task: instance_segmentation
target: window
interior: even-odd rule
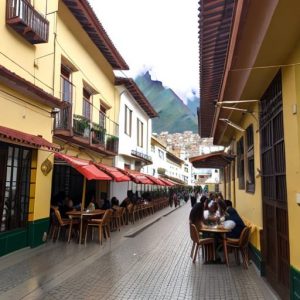
[[[139,147],[143,147],[143,124],[138,118],[137,120],[137,144]]]
[[[164,152],[162,150],[158,149],[158,154],[160,159],[164,159]]]
[[[244,141],[243,137],[238,141],[237,146],[237,173],[239,185],[239,189],[245,189],[245,185],[244,170]]]
[[[64,65],[61,65],[61,98],[62,100],[67,102],[72,103],[72,90],[73,86],[71,82],[71,76],[72,70],[68,67]]]
[[[253,125],[250,125],[246,130],[247,147],[246,151],[247,161],[247,173],[246,190],[247,192],[254,193],[255,189],[255,180],[254,161],[254,146],[253,129]]]
[[[132,110],[130,110],[125,104],[125,124],[124,131],[127,135],[131,136],[132,122]]]
[[[102,105],[100,105],[99,118],[99,124],[100,128],[104,128],[105,130],[106,126],[106,113],[107,109]]]
[[[83,91],[83,118],[84,116],[87,120],[91,120],[91,94],[88,90],[84,88]]]
[[[0,142],[0,177],[3,179],[0,184],[0,232],[26,227],[28,219],[28,214],[30,191],[31,152],[31,150],[26,148],[7,144]]]

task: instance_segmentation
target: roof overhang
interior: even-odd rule
[[[235,9],[235,0],[200,0],[199,38],[200,48],[200,110],[198,115],[199,133],[201,137],[210,137],[215,108],[215,103],[218,98],[220,89],[222,83],[225,67],[233,20]]]
[[[100,22],[97,17],[91,6],[87,0],[62,0],[77,20],[93,42],[96,46],[101,52],[114,70],[130,70],[127,64],[113,44],[105,30]]]
[[[24,79],[18,75],[5,68],[4,66],[0,65],[0,83],[8,87],[33,100],[52,108],[58,108],[63,106],[63,102],[59,99],[46,92],[32,83]]]
[[[138,104],[145,112],[150,118],[158,117],[158,115],[148,100],[141,91],[138,87],[134,80],[131,78],[116,77],[115,81],[115,85],[124,85],[129,93],[130,93],[135,100]]]
[[[235,157],[236,156],[230,155],[228,154],[223,151],[218,151],[220,152],[211,153],[194,157],[190,158],[190,161],[195,168],[204,168],[221,169],[228,165]]]
[[[242,108],[251,113],[256,111],[256,119],[258,119],[259,103],[257,104],[242,102],[242,100],[259,100],[278,71],[281,65],[285,65],[291,63],[290,58],[291,53],[300,39],[300,20],[299,16],[300,4],[298,0],[288,0],[284,1],[274,0],[270,1],[250,0],[237,1],[236,13],[233,20],[228,50],[226,56],[226,63],[222,83],[218,88],[217,95],[218,93],[217,102],[224,102],[232,100],[241,102],[232,106],[235,108]],[[245,114],[237,110],[232,110],[222,109],[220,104],[215,107],[216,102],[212,102],[214,111],[213,120],[210,128],[215,144],[229,145],[231,140],[236,134],[236,130],[219,119],[227,119],[238,125],[242,123]],[[214,96],[211,96],[211,101],[213,101]]]

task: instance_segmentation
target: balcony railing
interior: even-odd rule
[[[55,129],[67,130],[71,130],[72,125],[71,120],[72,122],[72,106],[70,103],[68,106],[59,110],[55,117]]]
[[[105,147],[106,145],[105,149],[111,152],[118,153],[119,138],[116,136],[110,135],[106,135],[106,143]]]
[[[56,114],[55,119],[55,133],[53,134],[64,135],[71,136],[80,138],[82,142],[86,143],[87,145],[100,148],[114,153],[118,153],[119,137],[112,134],[108,134],[106,129],[96,123],[92,123],[86,118],[80,115],[72,115],[72,105],[68,105],[68,106],[62,109]],[[116,126],[119,124],[113,122]]]
[[[106,129],[99,125],[95,123],[92,123],[92,143],[97,145],[101,145],[103,146],[105,145]]]
[[[49,22],[38,12],[35,9],[28,1],[24,0],[7,0],[6,8],[6,23],[12,27],[16,31],[32,44],[44,43],[48,42],[49,30]]]
[[[73,115],[73,130],[74,134],[87,138],[91,137],[90,136],[91,129],[90,126],[90,120],[82,116],[78,115]]]
[[[99,114],[99,126],[103,128],[105,128],[106,132],[111,135],[114,136],[118,137],[119,135],[119,124],[118,124],[110,119],[107,115],[100,111]]]

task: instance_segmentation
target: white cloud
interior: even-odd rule
[[[193,88],[198,94],[199,86],[198,23],[198,1],[192,0],[114,0],[89,0],[91,4],[105,29],[115,45],[123,57],[129,65],[130,69],[129,76],[134,76],[147,67],[151,67],[151,73],[154,78],[163,82],[164,85],[174,89],[183,99]]]

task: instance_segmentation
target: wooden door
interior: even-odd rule
[[[285,160],[282,100],[282,94],[281,71],[274,78],[261,100],[260,128],[261,134],[261,160],[262,182],[263,218],[263,237],[262,253],[266,268],[266,277],[273,287],[280,295],[284,299],[289,299],[289,271],[290,267],[289,256],[289,242],[288,219]]]

